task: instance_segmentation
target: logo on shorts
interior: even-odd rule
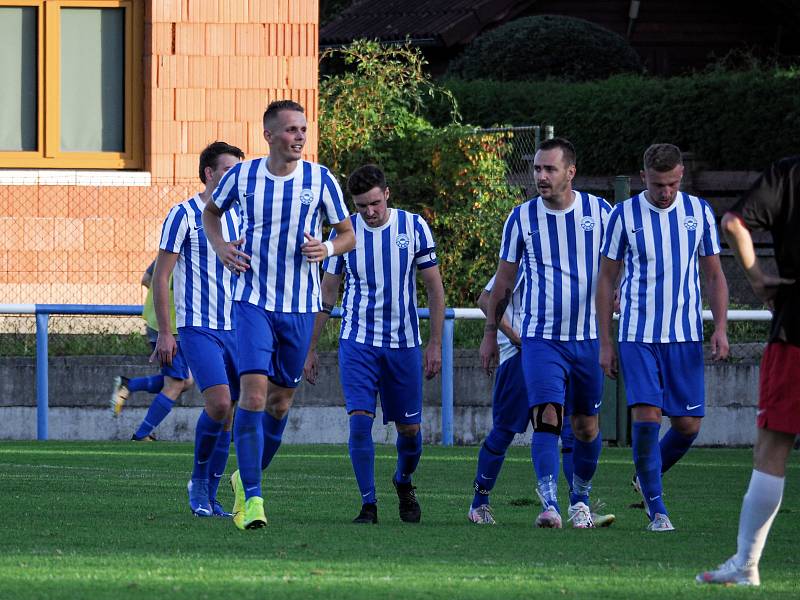
[[[313,202],[314,198],[313,191],[309,188],[303,188],[300,193],[300,202],[305,205],[309,205]]]
[[[410,243],[410,239],[408,235],[404,233],[399,233],[396,238],[396,245],[401,249],[407,249]]]
[[[414,417],[420,413],[420,411],[418,411],[410,414],[407,412],[405,412],[405,417],[408,418]]]
[[[687,230],[692,231],[696,230],[698,226],[698,222],[696,218],[692,216],[688,216],[684,218],[684,226]]]
[[[702,405],[701,404],[691,405],[686,404],[686,410],[690,411],[698,408]]]
[[[588,216],[584,216],[581,220],[580,224],[583,230],[587,231],[591,231],[595,228],[595,223],[594,219]]]

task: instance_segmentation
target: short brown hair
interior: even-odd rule
[[[672,170],[679,165],[683,164],[681,151],[677,146],[667,143],[656,143],[647,148],[643,157],[644,168],[653,170],[659,172],[667,172]]]
[[[542,151],[546,151],[560,148],[563,154],[563,158],[567,166],[576,165],[577,156],[574,145],[567,139],[560,137],[554,137],[541,143],[538,149]]]
[[[263,114],[262,124],[264,129],[268,129],[267,123],[275,118],[280,111],[287,110],[296,111],[304,114],[304,107],[298,103],[291,100],[278,100],[270,103]]]
[[[229,154],[243,161],[245,156],[242,150],[223,141],[215,141],[209,145],[201,152],[199,162],[199,175],[202,183],[206,184],[205,167],[209,167],[213,170],[217,169],[218,159],[221,154]]]
[[[385,192],[387,185],[385,175],[383,171],[377,166],[373,164],[367,164],[356,169],[349,177],[347,183],[348,190],[352,196],[363,194],[376,187]]]

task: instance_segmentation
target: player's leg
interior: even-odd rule
[[[558,444],[563,422],[563,405],[565,398],[570,359],[565,343],[531,338],[523,338],[522,343],[523,372],[528,392],[528,399],[533,427],[531,446],[532,461],[537,480],[537,491],[542,502],[543,510],[536,520],[536,526],[548,528],[560,528],[562,523],[557,495],[557,484],[560,468]]]
[[[469,521],[480,524],[496,524],[490,505],[490,494],[497,482],[507,450],[517,433],[523,433],[527,428],[529,417],[527,394],[522,373],[522,364],[521,353],[517,353],[502,363],[497,370],[492,399],[493,415],[493,427],[480,448],[475,478],[473,484],[474,494],[468,515]]]
[[[362,524],[374,524],[378,522],[374,469],[375,448],[372,433],[380,373],[377,348],[345,339],[340,339],[338,352],[340,381],[344,395],[349,422],[348,451],[359,491],[361,502],[360,513],[352,522]]]
[[[113,388],[110,401],[113,415],[118,416],[121,412],[130,394],[140,391],[146,391],[153,394],[159,393],[164,385],[164,376],[160,373],[156,375],[134,378],[129,378],[122,376],[115,377],[113,383]],[[158,333],[147,326],[147,337],[152,347],[154,347],[157,340]]]
[[[575,437],[572,429],[571,420],[571,415],[565,414],[560,437],[561,443],[561,453],[562,469],[564,476],[569,488],[569,492],[572,493],[572,483],[574,471],[574,467],[573,458]]]
[[[218,437],[209,462],[209,498],[214,516],[229,517],[233,515],[226,511],[217,499],[217,492],[221,479],[224,475],[230,452],[234,407],[239,398],[239,387],[238,366],[237,362],[238,350],[235,331],[222,331],[217,333],[223,341],[224,359],[226,375],[229,385],[231,404]]]

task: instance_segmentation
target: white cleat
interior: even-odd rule
[[[703,572],[697,575],[695,579],[698,583],[731,585],[754,586],[760,586],[760,577],[757,567],[743,568],[736,565],[735,561],[735,557],[731,557],[717,568],[716,570]]]
[[[603,527],[609,527],[615,522],[616,518],[614,514],[602,514],[598,511],[605,509],[606,503],[600,500],[593,500],[591,503],[590,508],[592,520],[596,528]]]
[[[496,523],[490,504],[485,504],[474,508],[470,507],[468,514],[469,521],[481,525],[495,525]]]
[[[657,532],[661,532],[674,531],[675,529],[667,515],[660,513],[656,513],[653,519],[647,526],[647,530]]]
[[[582,502],[578,502],[575,504],[568,507],[568,521],[572,522],[574,528],[595,528],[595,526],[589,506]]]
[[[562,520],[560,515],[554,506],[549,506],[540,514],[539,514],[535,522],[535,526],[539,528],[549,528],[562,529]]]

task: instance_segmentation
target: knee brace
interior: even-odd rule
[[[563,424],[562,405],[548,402],[534,407],[532,411],[532,420],[534,432],[549,433],[560,436]],[[557,418],[557,425],[548,424],[543,421],[545,411],[548,406],[552,406],[556,412]]]

